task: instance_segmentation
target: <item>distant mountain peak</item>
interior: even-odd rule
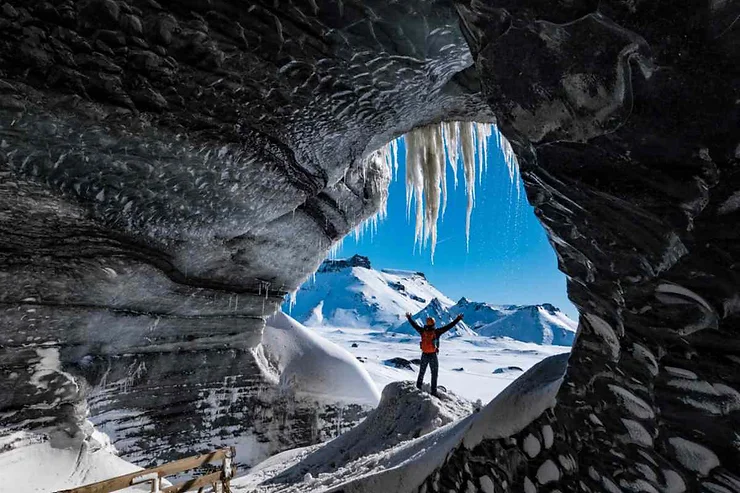
[[[336,272],[344,269],[356,267],[362,267],[368,269],[372,269],[369,257],[356,254],[347,259],[328,259],[323,262],[317,272]]]
[[[390,328],[404,321],[406,312],[417,313],[433,299],[438,297],[441,308],[451,306],[454,302],[437,289],[420,273],[414,271],[389,269],[377,270],[372,268],[370,259],[361,255],[354,255],[348,258],[327,260],[323,263],[312,280],[306,283],[298,290],[292,303],[286,303],[285,309],[297,320],[308,326],[319,325],[341,327],[375,327]]]
[[[445,307],[440,300],[436,297],[430,301],[429,306],[432,307],[437,308],[444,309]]]

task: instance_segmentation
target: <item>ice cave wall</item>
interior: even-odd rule
[[[579,332],[555,406],[517,434],[458,449],[424,485],[426,492],[460,488],[483,489],[490,480],[508,490],[530,492],[581,491],[740,491],[740,393],[738,237],[740,174],[740,82],[736,65],[740,55],[739,3],[735,2],[573,2],[565,3],[486,1],[461,4],[461,17],[486,97],[518,155],[528,197],[547,230],[562,269],[569,277],[569,296],[581,311]]]
[[[314,422],[329,417],[301,411],[295,403],[274,404],[274,386],[261,377],[253,351],[260,341],[264,320],[319,264],[331,245],[379,209],[387,193],[389,171],[371,152],[390,139],[418,125],[458,116],[486,122],[493,118],[469,69],[472,63],[451,5],[344,2],[293,3],[179,2],[90,0],[41,2],[9,1],[0,6],[0,361],[0,429],[3,435],[20,430],[87,436],[86,417],[109,434],[123,456],[142,464],[186,454],[244,436],[284,447],[318,440]]]

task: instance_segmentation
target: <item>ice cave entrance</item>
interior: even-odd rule
[[[575,337],[577,312],[567,298],[564,275],[558,271],[555,253],[526,198],[513,149],[494,125],[469,122],[449,122],[418,128],[378,150],[371,158],[381,160],[392,178],[385,207],[337,245],[312,278],[303,284],[284,308],[292,317],[347,350],[360,360],[380,390],[391,381],[416,379],[420,360],[419,336],[404,317],[408,311],[420,324],[430,315],[441,326],[462,313],[464,320],[440,340],[439,383],[448,391],[470,400],[489,401],[528,368],[548,356],[569,351]]]

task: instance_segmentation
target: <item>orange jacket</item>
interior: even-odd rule
[[[411,325],[422,337],[420,344],[422,352],[427,354],[439,352],[439,338],[446,332],[455,326],[461,319],[457,318],[448,324],[437,329],[433,326],[428,329],[426,325],[423,327],[419,326],[411,317],[406,317]]]

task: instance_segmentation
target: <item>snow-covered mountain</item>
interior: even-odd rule
[[[477,331],[481,327],[497,321],[510,315],[517,307],[514,305],[493,305],[481,302],[477,302],[471,301],[463,296],[457,303],[450,308],[450,315],[455,316],[459,314],[463,314],[465,323],[473,330]]]
[[[427,316],[435,318],[438,326],[446,324],[459,314],[463,314],[464,321],[447,333],[446,337],[461,336],[506,337],[521,341],[541,344],[572,345],[578,325],[557,308],[547,303],[540,305],[496,305],[471,301],[464,297],[456,303],[442,293],[427,280],[423,273],[390,269],[374,270],[368,257],[356,255],[348,259],[328,260],[321,265],[313,280],[303,285],[296,294],[294,304],[286,308],[296,320],[308,326],[348,327],[383,329],[393,333],[416,335],[415,331],[405,319],[405,312],[412,313],[416,321],[422,325]]]
[[[356,255],[348,259],[336,260],[326,260],[320,267],[315,275],[315,279],[304,284],[296,294],[294,305],[285,308],[296,320],[308,326],[324,325],[342,327],[372,327],[385,329],[397,326],[405,320],[405,312],[417,313],[436,298],[445,306],[450,306],[455,303],[429,283],[423,273],[399,270],[376,270],[371,267],[370,260],[366,257]]]
[[[531,342],[539,344],[572,345],[577,329],[577,323],[551,304],[516,306],[518,305],[503,305],[499,306],[478,302],[472,302],[464,297],[448,309],[450,319],[460,314],[464,314],[464,319],[468,326],[480,336],[489,337],[508,337],[525,342]]]
[[[478,334],[485,337],[510,337],[525,342],[533,342],[539,344],[564,345],[572,345],[576,334],[577,324],[554,306],[546,303],[542,305],[533,305],[514,307],[509,310],[509,314],[491,323],[482,326],[477,329]]]

